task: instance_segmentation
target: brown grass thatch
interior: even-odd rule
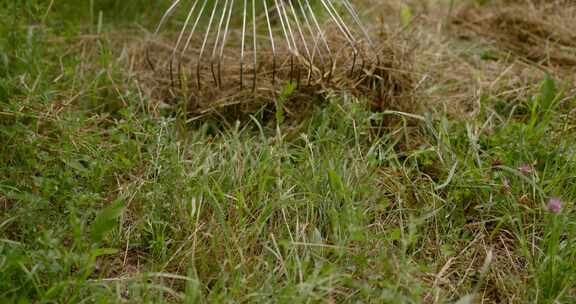
[[[557,69],[573,71],[576,66],[576,17],[576,2],[569,0],[546,1],[508,0],[506,1],[494,1],[484,5],[468,4],[459,9],[452,21],[455,30],[459,30],[462,37],[486,39],[499,49],[509,52],[527,62],[551,69]]]
[[[192,118],[221,113],[239,115],[252,113],[268,105],[273,105],[285,85],[290,81],[297,84],[297,89],[285,102],[287,113],[296,116],[301,115],[314,102],[323,100],[327,92],[335,90],[345,90],[357,96],[368,98],[375,109],[413,109],[413,94],[414,84],[412,72],[412,59],[408,51],[399,48],[382,37],[377,43],[378,49],[372,49],[365,47],[355,60],[351,50],[345,47],[333,55],[334,72],[329,73],[329,62],[327,58],[318,58],[312,63],[301,57],[291,57],[285,48],[277,52],[275,67],[272,52],[266,49],[259,50],[256,71],[256,84],[253,88],[254,67],[250,60],[246,61],[241,86],[238,56],[233,48],[226,51],[219,73],[217,63],[203,62],[198,66],[198,49],[192,49],[184,55],[174,57],[170,37],[165,36],[151,41],[140,41],[129,48],[133,71],[146,91],[153,101],[170,105],[186,102],[186,110]],[[337,35],[330,35],[330,44],[335,46],[344,45]],[[245,58],[252,58],[252,54],[248,52]]]

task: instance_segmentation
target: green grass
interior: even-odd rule
[[[58,303],[261,302],[442,303],[484,298],[496,302],[570,303],[576,300],[576,142],[575,97],[568,94],[570,86],[548,76],[528,90],[535,93],[518,103],[483,95],[478,112],[466,119],[452,117],[436,107],[415,115],[371,112],[367,101],[338,93],[296,122],[287,121],[279,107],[274,121],[265,121],[255,114],[250,121],[230,122],[231,128],[222,128],[220,122],[208,120],[183,127],[179,114],[155,112],[141,94],[104,34],[86,43],[81,36],[92,32],[101,10],[106,32],[143,24],[149,28],[162,12],[146,9],[142,1],[98,1],[92,9],[87,1],[56,1],[49,11],[47,1],[26,1],[0,3],[0,303]],[[547,203],[551,197],[561,198],[563,205],[560,213],[548,212]],[[517,169],[528,163],[530,170]]]

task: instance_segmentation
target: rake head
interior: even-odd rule
[[[233,88],[237,91],[275,90],[278,85],[289,81],[299,85],[336,84],[339,79],[355,79],[369,67],[378,64],[379,60],[376,49],[367,31],[362,24],[359,15],[348,0],[175,0],[163,16],[156,30],[156,35],[168,21],[178,13],[184,13],[180,19],[181,29],[173,46],[168,65],[172,87],[185,87],[197,95],[207,91],[221,91],[225,88]]]

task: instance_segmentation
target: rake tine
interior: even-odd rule
[[[182,0],[175,0],[162,16],[160,21],[155,30],[154,35],[157,35],[169,16],[171,16],[181,1]]]
[[[274,0],[275,2],[275,7],[278,13],[280,20],[282,31],[290,53],[290,81],[292,81],[294,65],[293,62],[293,58],[294,52],[289,38],[288,35],[281,7],[278,1],[279,0]]]
[[[242,26],[241,47],[240,68],[240,88],[243,89],[243,82],[244,58],[245,44],[246,26],[247,4],[247,0],[244,0],[243,11],[242,20],[243,18]]]
[[[166,10],[156,28],[154,32],[154,36],[158,34],[162,26],[165,24],[168,17],[172,15],[174,11],[178,6],[180,4],[181,0],[175,0],[167,10]],[[173,88],[175,87],[174,83],[173,70],[173,58],[170,58],[169,63],[169,70],[171,87]],[[148,63],[152,68],[154,71],[154,67],[149,57],[149,50],[147,47],[146,51],[146,55]]]
[[[208,0],[204,0],[203,4],[200,9],[192,27],[189,34],[184,46],[181,52],[181,56],[182,55],[186,52],[190,45],[192,39],[195,33],[195,31],[198,25],[200,20],[204,13]]]
[[[309,64],[308,81],[308,85],[310,85],[311,76],[312,74],[312,67],[311,54],[308,47],[307,41],[304,36],[301,25],[292,1],[289,1],[292,14],[296,24],[296,27],[298,31],[300,38],[302,41],[305,51],[307,55],[307,60]]]
[[[216,10],[217,10],[219,2],[221,1],[217,0],[216,0],[214,4],[214,6],[212,10],[209,21],[200,51],[198,55],[197,68],[197,83],[199,91],[201,88],[201,81],[200,76],[201,62],[202,56],[204,52],[207,42],[212,26]]]
[[[346,8],[352,17],[357,26],[362,32],[366,40],[376,55],[377,64],[379,65],[380,64],[380,60],[378,52],[376,47],[367,30],[363,25],[357,11],[348,0],[342,0],[343,3]]]
[[[175,0],[162,16],[160,21],[155,30],[154,35],[158,34],[161,28],[165,23],[168,17],[172,15],[174,11],[178,6],[180,4],[181,0]],[[169,64],[169,68],[171,87],[174,88],[173,65],[173,58],[171,58]],[[150,60],[149,61],[148,48],[146,57],[147,56],[149,64],[153,67]]]
[[[252,0],[252,12],[253,34],[253,83],[252,92],[255,92],[256,88],[257,76],[257,42],[256,15],[256,0]]]
[[[353,76],[355,68],[357,62],[357,58],[359,53],[357,42],[354,36],[351,32],[350,29],[343,20],[341,16],[336,12],[336,10],[331,2],[328,2],[333,10],[335,14],[335,15],[340,22],[340,24],[344,30],[348,37],[353,49],[353,59],[351,67],[350,72],[349,71],[350,76]]]
[[[240,89],[251,87],[253,94],[258,88],[259,82],[265,77],[267,85],[272,75],[272,86],[276,85],[278,76],[296,82],[296,86],[305,85],[309,86],[318,81],[330,83],[334,75],[358,75],[358,70],[363,71],[367,64],[373,64],[380,59],[378,55],[367,54],[377,49],[367,30],[363,25],[359,13],[353,6],[351,0],[315,0],[314,6],[309,0],[170,0],[170,6],[163,15],[156,29],[155,34],[165,27],[169,17],[174,15],[186,3],[186,15],[170,57],[170,80],[172,87],[184,83],[189,75],[191,86],[203,91],[203,86],[214,84],[216,88],[221,88],[226,77],[228,57],[224,51],[232,44],[237,52],[239,47],[239,79]],[[156,68],[152,59],[153,49],[146,49],[146,61],[153,71]],[[264,60],[257,56],[263,56],[262,49],[271,47],[271,58]],[[260,46],[258,39],[270,39],[270,44],[260,41]],[[333,30],[336,39],[332,43],[332,35],[328,30]],[[191,60],[185,55],[189,50],[192,54]],[[187,67],[192,67],[192,72],[185,71]],[[238,81],[238,74],[233,72],[236,81]],[[259,25],[267,28],[259,29]],[[272,64],[270,73],[270,59]]]
[[[354,40],[354,37],[339,14],[338,14],[331,1],[321,0],[323,5],[329,14],[331,18],[336,24],[339,29],[343,34],[348,41],[352,48],[354,54],[354,58],[356,58],[358,52],[356,44]],[[351,72],[353,72],[355,65],[355,60],[354,60],[351,68]]]
[[[317,30],[323,45],[326,49],[327,52],[330,59],[330,66],[329,73],[327,78],[328,82],[330,82],[334,68],[335,63],[333,55],[323,31],[320,26],[317,18],[316,15],[309,2],[309,0],[306,0],[306,4],[310,13],[310,16]]]
[[[169,70],[170,72],[171,86],[174,87],[173,64],[175,58],[185,32],[189,25],[189,23],[199,1],[197,0],[190,9],[188,13],[184,24],[180,32],[175,46],[174,47],[171,55],[169,65],[170,63]],[[180,0],[174,2],[165,15],[166,16],[170,10],[175,10],[176,6]],[[180,67],[178,70],[180,74]],[[159,30],[160,26],[156,29]]]
[[[194,14],[195,9],[199,1],[200,0],[196,0],[194,4],[190,10],[187,17],[187,21],[183,27],[181,31],[176,45],[171,56],[170,61],[170,65],[169,67],[171,83],[172,87],[174,87],[173,66],[173,62],[175,57],[175,53],[176,53],[181,43],[182,39],[190,20]],[[195,32],[197,26],[205,8],[207,1],[208,0],[204,0],[204,2],[196,18],[191,30],[184,47],[179,54],[181,58],[189,46],[191,40]],[[179,66],[179,71],[181,70]],[[178,61],[181,63],[181,60]]]
[[[272,29],[266,0],[263,0],[264,9],[266,16],[266,20],[268,28],[269,36],[271,44],[272,52],[273,56],[272,61],[273,68],[272,75],[272,83],[273,87],[275,84],[276,64],[276,49],[274,41],[273,33]]]
[[[304,37],[302,29],[300,23],[299,19],[294,8],[293,3],[292,1],[289,1],[290,5],[291,12],[294,19],[295,20],[296,28],[297,29],[301,40],[302,40],[304,48],[308,56],[309,58],[310,56],[310,52],[305,38]]]
[[[218,63],[218,78],[220,86],[222,84],[221,73],[221,63],[223,59],[225,45],[228,38],[229,28],[232,11],[232,10],[234,6],[234,0],[231,0],[230,6],[228,10],[228,15],[226,23],[222,42],[220,50],[219,58]]]
[[[316,53],[318,50],[318,40],[314,32],[310,23],[310,21],[303,6],[302,1],[298,1],[299,8],[309,33],[312,38],[314,43],[314,47],[311,56],[310,68],[312,71],[315,55],[316,57]],[[321,53],[319,53],[319,57],[321,62],[321,76],[322,78],[324,73],[323,69],[324,61],[322,57]],[[311,75],[310,73],[308,81],[310,85],[310,83],[312,74]]]
[[[280,19],[281,26],[284,37],[287,44],[290,52],[292,52],[292,46],[288,37],[288,36],[281,7],[278,1],[278,0],[274,0],[275,2],[275,8],[277,12]]]
[[[376,61],[379,66],[380,61],[378,53],[375,46],[366,29],[363,25],[357,12],[348,0],[342,0],[343,3],[346,9],[351,16],[355,23],[362,33],[368,44],[376,56]],[[360,71],[364,70],[366,64],[366,60],[365,53],[361,51],[360,55],[362,60],[361,68],[360,66]]]
[[[372,40],[365,27],[364,27],[356,10],[351,4],[348,0],[341,0],[344,5],[346,9],[352,17],[358,28],[360,29],[366,40],[373,48],[374,46],[373,42]]]
[[[292,42],[293,50],[297,56],[299,53],[299,51],[292,29],[289,16],[287,12],[286,7],[284,3],[287,0],[280,0],[281,7],[282,11],[282,15],[284,18],[287,30],[287,32]]]
[[[296,41],[294,37],[294,34],[290,25],[290,19],[287,12],[286,8],[284,5],[284,1],[281,0],[282,15],[280,16],[284,16],[286,24],[287,31],[292,41],[293,45],[293,50],[295,54],[293,55],[298,56],[299,56],[299,50]],[[292,74],[295,67],[297,71],[297,73],[296,86],[299,87],[300,77],[300,72],[298,66],[294,67],[294,56],[291,56],[291,79],[289,80],[292,80]]]
[[[356,43],[354,40],[354,36],[351,32],[349,28],[344,21],[340,15],[337,11],[332,2],[332,1],[325,0],[321,0],[322,3],[326,9],[333,20],[337,25],[340,30],[344,35],[347,39],[350,44],[355,48],[356,47]]]
[[[193,5],[190,9],[187,15],[186,19],[182,28],[180,32],[175,46],[172,53],[172,57],[175,57],[176,53],[179,48],[185,33],[189,25],[191,19],[196,9],[197,5],[199,1],[197,0],[196,0]]]
[[[216,37],[212,51],[210,63],[211,63],[211,71],[213,78],[214,81],[217,87],[221,87],[217,79],[216,75],[214,71],[214,61],[217,57],[216,58],[219,43],[220,41],[220,37],[222,30],[222,28],[226,14],[229,2],[229,0],[226,0],[224,6],[222,15],[221,15],[217,31]]]
[[[284,18],[286,17],[286,16],[283,4],[283,0],[280,0],[279,3],[280,5],[276,8],[278,8],[279,15],[282,25],[286,40],[289,46],[290,58],[290,66],[289,81],[291,82],[293,81],[294,73],[294,57],[296,51],[297,53],[297,46],[294,44],[293,46],[290,42],[295,42],[290,40],[291,35],[291,31],[288,26],[288,20]]]

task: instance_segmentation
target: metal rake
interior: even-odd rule
[[[154,33],[158,34],[170,19],[180,20],[180,30],[175,42],[169,61],[170,77],[173,85],[175,73],[190,81],[199,92],[209,83],[218,89],[238,85],[242,90],[248,87],[248,81],[252,91],[258,90],[261,82],[263,87],[275,87],[279,79],[296,82],[299,86],[304,80],[309,85],[313,83],[324,82],[330,83],[336,77],[350,77],[361,71],[367,66],[379,62],[375,46],[362,22],[359,14],[349,0],[175,0],[165,12]],[[187,71],[185,78],[181,75]]]

